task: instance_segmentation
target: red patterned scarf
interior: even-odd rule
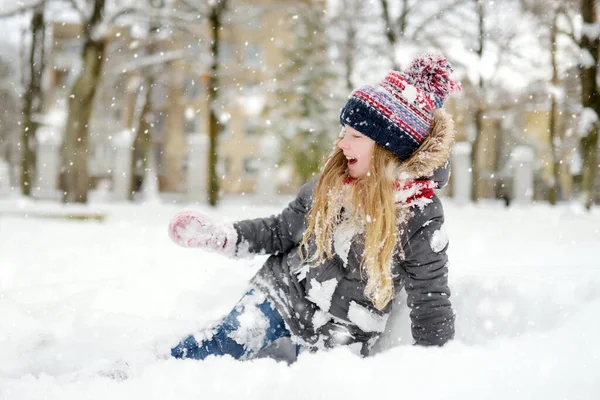
[[[430,202],[434,195],[434,191],[437,187],[437,183],[432,180],[398,180],[394,183],[395,199],[395,203],[401,205],[425,204]],[[356,179],[348,176],[344,182],[346,184],[352,184]]]

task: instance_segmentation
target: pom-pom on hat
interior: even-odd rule
[[[450,77],[453,70],[447,59],[440,55],[426,54],[415,58],[403,72],[390,71],[382,82],[364,86],[354,90],[340,113],[340,123],[352,127],[394,153],[402,161],[408,159],[417,149],[427,136],[432,122],[434,109],[441,108],[450,94],[461,90],[459,83]]]

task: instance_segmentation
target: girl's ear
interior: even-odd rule
[[[450,154],[450,149],[454,142],[455,133],[454,128],[454,122],[451,116],[444,109],[438,109],[434,111],[434,118],[428,135],[420,146],[411,156],[411,157],[402,163],[402,170],[413,178],[427,177],[432,175],[435,170],[444,166]]]

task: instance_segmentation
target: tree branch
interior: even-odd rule
[[[471,0],[455,0],[455,1],[442,8],[436,12],[422,19],[423,22],[418,25],[413,31],[411,38],[412,40],[416,40],[419,32],[421,32],[423,28],[427,25],[431,24],[431,20],[435,19],[437,20],[447,12],[461,5],[466,3]]]
[[[194,18],[187,13],[171,10],[155,10],[147,8],[131,7],[127,7],[119,10],[106,19],[106,23],[110,25],[115,22],[118,18],[128,15],[146,15],[151,18],[158,19],[173,19],[185,22],[198,22],[200,18]]]
[[[565,31],[561,29],[557,29],[557,33],[565,36],[569,38],[577,45],[579,45],[579,41],[577,37],[575,35],[575,28],[573,22],[573,20],[569,14],[567,9],[562,6],[557,9],[557,15],[563,15],[567,21],[569,25],[570,30],[569,31]]]
[[[66,0],[71,6],[79,15],[81,19],[82,23],[86,18],[84,10],[77,2],[77,0]]]
[[[27,4],[21,5],[16,7],[11,10],[7,11],[1,11],[0,14],[0,19],[3,18],[9,18],[28,11],[38,6],[44,2],[44,0],[37,0],[31,2]]]
[[[396,41],[392,38],[394,37],[394,32],[392,27],[391,26],[388,3],[387,0],[380,0],[380,2],[382,9],[384,21],[386,28],[386,35],[387,35],[390,42],[391,43]]]

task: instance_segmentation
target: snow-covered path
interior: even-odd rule
[[[401,303],[375,356],[363,360],[342,349],[320,354],[303,354],[292,367],[266,359],[240,363],[229,358],[213,358],[202,362],[174,360],[164,356],[180,337],[209,324],[228,312],[245,290],[247,281],[266,257],[237,261],[196,250],[178,248],[169,241],[166,231],[167,220],[181,207],[162,205],[143,206],[114,205],[89,206],[109,215],[104,223],[27,218],[2,215],[1,211],[62,210],[62,206],[0,202],[0,399],[211,399],[215,398],[276,399],[364,398],[481,399],[595,399],[600,391],[600,248],[600,212],[586,213],[567,205],[554,209],[544,206],[508,210],[494,205],[458,208],[445,199],[451,258],[450,280],[457,317],[457,339],[442,348],[411,347],[407,309]],[[250,200],[228,200],[217,211],[199,207],[217,218],[232,220],[278,213],[288,198],[266,207],[246,207]]]

